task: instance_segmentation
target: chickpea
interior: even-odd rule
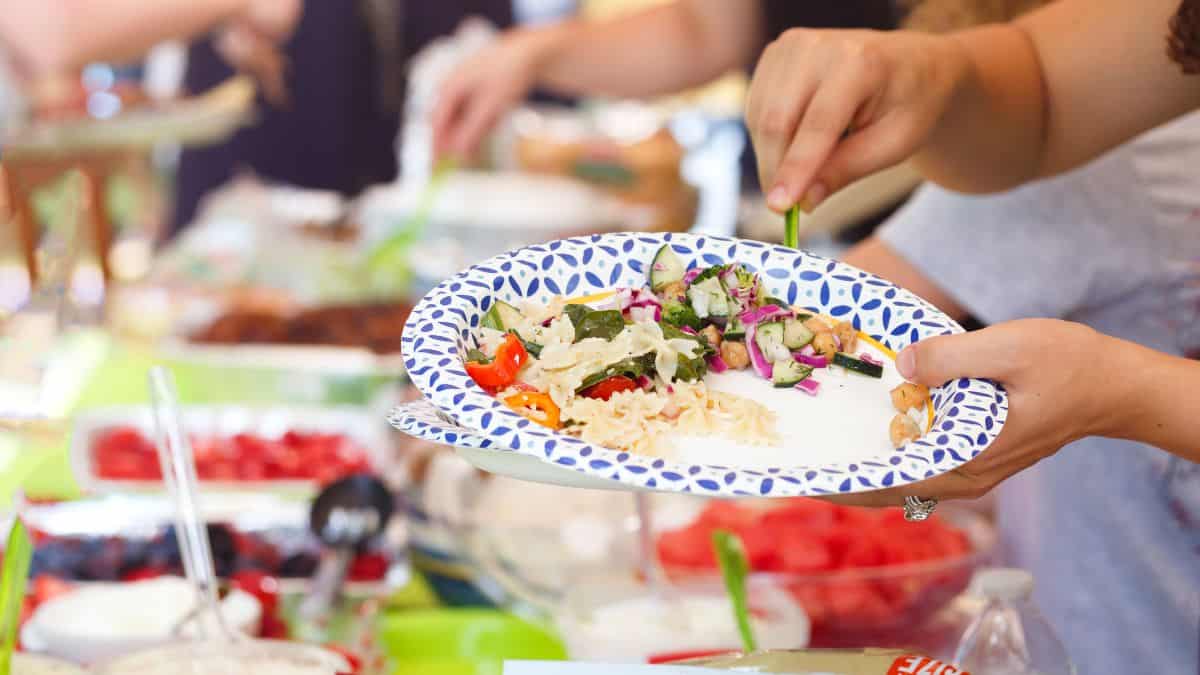
[[[703,336],[714,349],[719,349],[722,343],[721,332],[714,326],[710,325],[700,331],[700,335]]]
[[[812,342],[813,349],[819,354],[831,360],[838,351],[837,342],[831,332],[823,332],[816,335]]]
[[[891,390],[891,397],[893,405],[898,412],[904,413],[913,408],[923,409],[930,400],[930,393],[928,388],[923,385],[906,382]]]
[[[853,353],[857,346],[858,336],[858,332],[850,322],[843,321],[836,324],[833,328],[833,333],[840,343],[840,351],[847,353]]]
[[[906,414],[897,414],[891,421],[889,428],[890,439],[894,447],[898,448],[910,441],[918,439],[922,434],[920,427],[913,419]]]
[[[733,341],[722,341],[718,349],[720,356],[729,368],[737,370],[741,370],[747,368],[750,364],[750,358],[748,350],[744,343]]]
[[[686,285],[681,281],[677,281],[664,286],[659,292],[659,297],[664,300],[676,300],[683,301],[686,297]]]
[[[822,319],[818,316],[815,315],[804,321],[804,325],[815,334],[830,333],[832,328]]]

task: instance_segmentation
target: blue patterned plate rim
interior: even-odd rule
[[[801,465],[748,469],[729,465],[693,464],[636,455],[598,446],[533,424],[481,390],[465,372],[462,355],[475,344],[473,335],[482,317],[497,299],[514,304],[529,300],[546,303],[554,296],[578,297],[605,292],[620,286],[642,286],[651,258],[663,244],[669,244],[689,268],[737,261],[759,272],[770,294],[851,323],[895,352],[920,339],[963,331],[957,323],[916,295],[857,268],[804,251],[726,237],[673,233],[617,233],[565,239],[515,250],[480,263],[439,284],[420,301],[408,321],[401,344],[409,379],[441,414],[434,416],[411,415],[399,408],[390,420],[404,432],[435,442],[520,452],[571,470],[640,488],[714,495],[793,496],[859,492],[909,484],[949,471],[977,456],[1001,432],[1007,415],[1007,394],[989,380],[958,378],[932,390],[934,421],[928,433],[898,449],[850,463]]]

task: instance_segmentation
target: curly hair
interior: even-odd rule
[[[1169,22],[1168,53],[1172,60],[1180,65],[1185,74],[1200,74],[1200,0],[1182,0],[1178,9]]]

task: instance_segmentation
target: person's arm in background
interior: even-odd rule
[[[906,289],[926,300],[955,320],[960,322],[970,317],[969,312],[919,269],[895,251],[882,239],[877,236],[872,236],[849,249],[841,258],[844,262],[876,275],[896,285]]]
[[[0,9],[0,38],[16,65],[25,76],[38,77],[76,69],[93,60],[121,61],[138,57],[160,41],[192,37],[227,22],[246,22],[266,37],[280,39],[289,33],[299,12],[299,0],[5,0]]]
[[[927,176],[950,189],[971,192],[998,191],[1075,167],[1133,136],[1200,105],[1200,87],[1167,57],[1168,23],[1180,0],[1061,0],[1011,23],[978,28],[947,36],[861,31],[791,31],[768,47],[752,82],[747,115],[771,208],[782,211],[798,203],[810,208],[854,180],[912,157]]]
[[[676,91],[707,82],[733,68],[749,64],[765,39],[760,2],[717,0],[680,0],[615,20],[599,22],[572,21],[552,26],[513,31],[459,67],[443,86],[433,117],[435,145],[439,154],[470,155],[497,120],[537,86],[559,93],[625,97],[642,97]]]

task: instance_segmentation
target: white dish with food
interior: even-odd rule
[[[446,281],[423,299],[407,325],[403,343],[408,374],[431,406],[411,405],[398,409],[391,420],[401,429],[422,438],[489,454],[490,470],[527,475],[531,460],[625,487],[716,495],[795,496],[865,491],[912,483],[955,468],[978,454],[998,435],[1007,414],[1007,395],[991,381],[959,379],[930,391],[904,383],[895,369],[894,353],[919,339],[962,331],[956,323],[916,296],[855,268],[808,253],[750,241],[679,234],[613,234],[552,242],[499,256]],[[548,469],[531,478],[546,480]]]

